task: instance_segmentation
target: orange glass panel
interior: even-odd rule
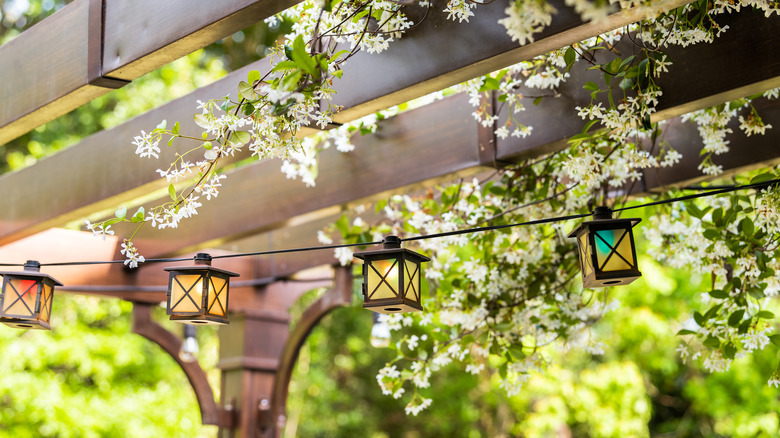
[[[199,312],[202,301],[203,284],[201,275],[177,275],[172,279],[171,290],[171,299],[170,303],[172,312]]]
[[[211,285],[207,300],[207,305],[208,313],[211,314],[221,316],[225,316],[226,302],[228,291],[228,281],[224,278],[212,276],[210,279]]]
[[[368,299],[393,298],[397,296],[396,290],[398,287],[398,269],[396,259],[372,261],[368,269],[367,283]]]
[[[35,307],[37,295],[37,281],[26,279],[11,278],[7,280],[3,302],[3,314],[8,316],[33,317],[35,313]]]
[[[592,263],[590,255],[590,248],[587,233],[582,233],[579,237],[579,242],[580,256],[581,264],[584,276],[589,276],[593,271]]]
[[[45,284],[42,285],[41,305],[39,314],[38,319],[45,322],[49,322],[51,313],[52,302],[53,298],[53,290],[52,286]]]

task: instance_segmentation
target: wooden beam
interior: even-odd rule
[[[5,84],[0,91],[0,144],[5,143],[87,102],[144,74],[229,35],[295,4],[298,0],[226,0],[210,2],[193,2],[189,0],[167,0],[163,2],[152,0],[77,0],[0,47],[0,76]]]
[[[188,245],[215,246],[222,242],[284,225],[291,218],[313,212],[321,214],[329,209],[370,196],[432,180],[439,176],[449,176],[464,171],[471,172],[480,163],[477,148],[477,131],[466,96],[458,95],[429,105],[423,118],[416,112],[405,113],[388,120],[377,135],[356,138],[356,150],[348,154],[343,154],[332,148],[320,155],[319,172],[316,187],[308,188],[299,181],[288,180],[280,171],[278,161],[267,161],[240,168],[229,174],[225,188],[216,199],[209,201],[201,214],[181,223],[176,230],[163,230],[147,228],[136,236],[136,244],[149,254],[166,254],[178,251]],[[117,224],[117,232],[122,233],[129,230]]]
[[[257,66],[250,66],[222,81],[111,130],[96,135],[65,151],[22,171],[0,177],[0,188],[5,194],[8,207],[0,212],[0,243],[5,243],[84,216],[89,212],[111,207],[162,186],[155,171],[160,166],[159,162],[136,159],[130,145],[117,144],[116,138],[129,139],[142,129],[148,129],[164,118],[175,118],[189,124],[194,99],[223,94],[234,88],[238,77],[244,77],[247,70]],[[557,147],[568,137],[580,131],[582,123],[570,109],[583,99],[580,80],[589,80],[587,74],[598,74],[592,71],[582,73],[582,79],[571,78],[560,98],[544,99],[539,106],[530,106],[522,117],[537,128],[533,135],[516,145],[498,141],[498,156],[509,158],[522,154],[538,154]],[[680,68],[679,73],[669,72],[665,80],[687,84],[692,89],[716,79],[720,70],[698,58],[683,56],[675,61],[675,68]],[[766,18],[743,14],[745,21],[735,22],[733,27],[714,44],[705,46],[710,53],[726,56],[719,45],[728,38],[744,40],[744,35],[758,29],[753,20]],[[258,163],[241,172],[248,176],[266,172],[277,175],[277,179],[265,179],[269,187],[287,184],[274,168],[279,164]],[[748,69],[738,77],[732,77],[730,82],[736,91],[757,84],[753,71]],[[384,96],[391,96],[401,91],[355,86],[365,92],[363,102],[370,102]],[[759,83],[767,84],[767,77],[780,77],[780,72],[770,63],[770,68],[762,74]],[[341,159],[346,167],[334,170],[341,174],[352,171],[352,165]],[[694,66],[707,65],[695,77],[688,74]],[[246,181],[242,187],[250,191],[262,186]],[[763,41],[774,45],[775,33],[769,32]],[[414,114],[419,118],[426,118],[426,112],[435,110],[423,108]],[[471,109],[465,109],[459,120],[466,124]],[[321,168],[338,163],[324,158]],[[551,120],[556,120],[555,126],[542,130]],[[759,46],[758,50],[772,53],[773,49]],[[378,70],[366,77],[383,76]],[[400,185],[384,188],[374,186],[380,192]],[[106,153],[106,145],[112,146],[111,153]],[[182,242],[180,248],[195,244]],[[255,230],[240,230],[240,233],[251,233]],[[767,19],[776,24],[778,17]],[[431,53],[438,49],[429,45]],[[710,56],[708,63],[717,61]],[[95,160],[84,160],[85,155]],[[386,156],[394,154],[387,150]]]
[[[300,0],[225,0],[215,1],[167,0],[162,2],[157,0],[112,0],[105,3],[105,41],[103,66],[106,73],[114,77],[131,80],[234,33],[297,4]]]
[[[627,25],[646,17],[647,10],[629,9],[618,12],[597,23],[581,23],[578,14],[561,0],[550,1],[557,11],[550,25],[535,37],[534,43],[520,46],[507,35],[506,29],[496,22],[506,16],[504,3],[497,2],[480,5],[468,22],[457,22],[449,19],[434,6],[424,24],[411,30],[406,36],[390,44],[388,50],[380,55],[362,55],[349,61],[341,80],[335,84],[336,94],[333,102],[346,108],[334,118],[342,123],[445,88],[551,51]],[[663,2],[663,8],[670,9],[687,4],[689,0],[673,0]]]
[[[126,81],[113,81],[102,78],[99,53],[102,27],[101,0],[76,0],[71,4],[24,32],[16,38],[0,47],[0,77],[4,83],[0,90],[0,145],[97,97],[123,85]]]

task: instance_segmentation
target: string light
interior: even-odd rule
[[[428,261],[426,257],[405,249],[400,249],[400,243],[421,240],[445,237],[524,226],[538,225],[585,218],[593,214],[586,213],[548,218],[516,223],[472,228],[453,231],[400,238],[391,235],[393,249],[397,249],[402,252],[415,255],[419,258],[414,263]],[[230,276],[238,276],[233,273],[208,266],[211,259],[231,258],[278,254],[355,247],[364,247],[372,245],[387,244],[387,239],[379,242],[346,243],[321,246],[284,249],[245,253],[226,254],[212,257],[204,254],[198,254],[194,259],[197,264],[201,264],[200,268],[213,273]],[[618,212],[647,207],[668,204],[743,190],[758,189],[764,189],[780,184],[780,178],[738,186],[727,186],[700,193],[614,209],[611,212]],[[193,318],[194,314],[171,319],[179,319],[191,323],[227,323],[226,308],[224,313],[216,316],[212,315],[206,310]],[[35,271],[41,266],[69,266],[111,264],[124,264],[125,260],[108,260],[106,261],[80,261],[62,262],[41,264],[36,262]],[[628,269],[633,271],[625,279],[620,281],[621,284],[629,282],[642,275],[636,268],[633,238],[630,238],[631,248],[629,256],[634,258],[629,261],[625,254],[617,255],[630,265]],[[178,262],[193,260],[193,258],[158,258],[154,259],[146,259],[142,264]],[[611,247],[605,253],[609,257],[622,251],[617,245],[609,246],[608,242],[604,244]],[[27,264],[15,263],[0,263],[0,267],[9,267],[22,266],[31,269],[29,261]],[[587,255],[588,251],[597,250],[592,247],[598,243],[594,239],[590,244],[590,248],[580,249],[580,256]],[[596,286],[615,284],[614,279],[602,279],[596,281]],[[577,235],[579,245],[583,244],[580,238],[583,225],[572,233]],[[355,254],[360,258],[365,258],[367,254],[376,253],[389,250],[388,249],[372,252],[366,252]],[[592,224],[598,221],[599,211],[593,213],[596,220],[582,225]],[[628,230],[639,220],[623,219],[631,223]],[[584,280],[591,272],[586,273],[585,265],[582,263]],[[380,306],[371,310],[390,312]],[[47,322],[45,324],[35,323],[42,328],[49,329]],[[169,271],[180,271],[182,268],[165,268]],[[184,271],[195,269],[195,267],[185,267]],[[208,263],[204,262],[203,256],[208,256]],[[416,289],[418,299],[420,290],[418,285]],[[37,274],[42,277],[50,277],[44,274]],[[170,284],[167,293],[171,294]],[[420,279],[418,270],[416,280]],[[412,278],[411,270],[408,277]],[[0,321],[6,323],[15,321]],[[408,259],[403,261],[408,264]]]
[[[437,238],[517,227],[537,225],[580,219],[592,216],[593,212],[573,215],[555,217],[509,224],[480,227],[401,238],[401,242],[432,239]],[[685,201],[704,197],[708,197],[731,192],[754,189],[763,189],[780,184],[780,179],[773,179],[768,181],[737,186],[730,186],[720,189],[715,189],[700,193],[619,208],[613,209],[612,212],[618,212]],[[233,258],[322,250],[356,247],[363,247],[382,244],[384,241],[372,241],[374,242],[347,243],[319,246],[261,251],[257,252],[238,253],[212,256],[212,259]],[[107,264],[124,264],[124,260],[107,260],[105,261],[79,261],[48,263],[41,263],[40,266],[69,266]],[[164,263],[192,261],[193,257],[182,257],[180,258],[156,258],[148,259],[138,264]],[[0,267],[9,267],[24,266],[24,263],[0,263]]]

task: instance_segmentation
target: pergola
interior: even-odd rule
[[[316,188],[286,179],[274,161],[259,161],[230,170],[222,194],[175,230],[144,229],[135,240],[147,258],[189,255],[204,249],[213,254],[317,246],[316,231],[336,220],[344,207],[395,192],[409,191],[563,148],[570,137],[581,132],[584,122],[570,110],[591,100],[581,86],[599,73],[576,66],[559,96],[528,107],[522,118],[536,129],[531,137],[500,139],[473,120],[466,96],[456,95],[383,121],[377,133],[356,139],[357,149],[346,155],[331,149],[322,153]],[[150,71],[294,5],[297,1],[235,0],[193,2],[189,0],[77,0],[0,48],[0,143],[8,141]],[[275,436],[283,426],[287,387],[299,347],[318,320],[332,309],[350,303],[352,294],[351,268],[328,268],[330,280],[320,281],[331,289],[309,308],[296,326],[290,329],[287,308],[313,284],[286,281],[298,272],[335,263],[330,250],[268,257],[225,259],[218,266],[242,274],[231,293],[231,324],[220,329],[221,402],[217,404],[200,365],[177,359],[181,340],[151,320],[151,307],[165,300],[166,274],[157,265],[128,270],[117,264],[46,269],[72,292],[106,295],[134,302],[134,331],[158,343],[179,362],[196,392],[204,423],[218,425],[228,436]],[[0,217],[0,260],[79,261],[119,258],[119,239],[98,240],[89,233],[56,228],[95,212],[108,209],[166,187],[155,171],[159,163],[136,159],[129,142],[141,129],[149,129],[164,119],[182,121],[182,130],[199,130],[191,120],[195,100],[236,93],[236,85],[252,70],[268,71],[269,62],[262,60],[229,74],[223,79],[111,129],[96,134],[28,168],[0,177],[5,202]],[[337,123],[343,123],[628,24],[643,18],[638,10],[623,10],[598,23],[585,23],[561,0],[552,1],[559,12],[533,43],[518,47],[495,22],[504,16],[505,4],[480,5],[470,23],[456,23],[437,11],[380,55],[359,54],[348,63],[342,79],[336,82]],[[711,44],[668,49],[674,62],[660,82],[664,93],[653,121],[667,120],[664,135],[686,158],[671,170],[645,172],[637,194],[702,180],[698,167],[700,141],[695,125],[681,123],[679,115],[780,86],[780,19],[745,12],[728,17],[730,30]],[[731,136],[731,152],[713,159],[729,173],[771,164],[780,159],[780,133],[774,128],[761,137]],[[780,127],[780,101],[763,101],[759,110],[766,122]],[[175,149],[164,149],[162,160],[173,157]],[[682,0],[669,0],[669,9],[686,3]]]

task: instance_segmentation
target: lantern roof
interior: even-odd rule
[[[42,273],[39,271],[40,267],[40,263],[32,260],[28,260],[25,264],[23,270],[19,271],[0,271],[0,276],[8,276],[6,275],[19,276],[30,277],[44,279],[48,279],[53,282],[55,286],[62,286],[64,285],[53,277],[45,273]]]
[[[628,225],[632,228],[636,226],[642,220],[639,218],[624,218],[612,219],[612,210],[608,207],[596,207],[593,213],[593,220],[580,223],[578,227],[577,227],[568,234],[567,237],[572,238],[576,237],[579,231],[584,228],[590,228],[591,226],[598,225],[612,224],[620,226]]]
[[[374,257],[372,256],[393,255],[403,254],[407,259],[417,259],[414,261],[423,262],[427,262],[431,260],[430,258],[411,250],[405,248],[401,248],[401,238],[391,235],[385,237],[383,240],[383,248],[376,250],[370,250],[354,253],[354,257],[365,260],[367,256]]]

